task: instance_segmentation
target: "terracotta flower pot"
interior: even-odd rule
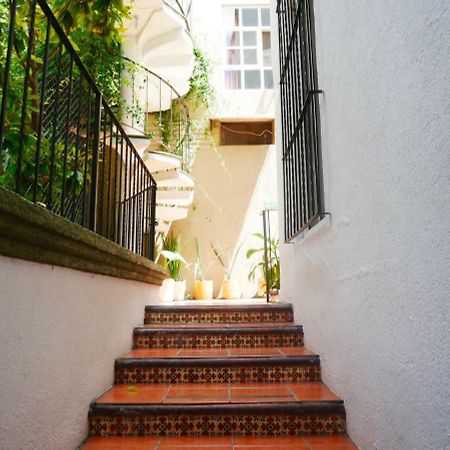
[[[195,280],[194,291],[194,295],[195,299],[206,299],[208,300],[213,298],[213,281],[211,280]]]

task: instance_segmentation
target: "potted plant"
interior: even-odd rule
[[[163,281],[163,284],[160,289],[160,301],[184,300],[186,288],[186,281],[180,279],[180,273],[183,265],[187,266],[188,264],[179,252],[180,242],[180,236],[174,236],[171,232],[163,241],[163,249],[160,254],[165,258],[164,265],[168,270],[170,278]]]
[[[229,252],[228,257],[228,264],[226,263],[224,253],[219,244],[215,246],[211,243],[211,248],[214,254],[225,272],[225,276],[222,282],[221,292],[224,299],[236,299],[241,298],[242,293],[240,283],[238,279],[232,277],[232,273],[239,251],[243,244],[243,242],[239,245],[234,253]]]
[[[207,271],[204,271],[202,266],[201,259],[199,244],[197,238],[195,238],[196,252],[195,276],[194,293],[194,299],[213,299],[213,280],[208,280],[204,279],[204,273]]]
[[[267,241],[267,251],[268,255],[267,262],[267,275],[266,272],[266,262],[264,250],[264,245],[260,248],[252,249],[248,249],[246,256],[248,260],[255,255],[259,255],[259,259],[252,264],[248,277],[249,281],[254,281],[258,273],[263,276],[258,281],[258,289],[257,296],[261,297],[265,295],[267,289],[269,289],[269,293],[273,299],[277,298],[280,287],[280,270],[279,247],[279,239],[272,238]],[[258,232],[253,235],[264,241],[264,236]],[[266,280],[268,280],[268,286],[266,286]]]

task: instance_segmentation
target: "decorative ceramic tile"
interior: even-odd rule
[[[320,365],[290,366],[254,366],[229,367],[225,366],[219,367],[156,367],[152,366],[132,367],[124,365],[116,367],[115,378],[115,382],[119,384],[156,383],[168,384],[169,383],[216,383],[235,382],[243,383],[266,382],[270,383],[285,382],[320,381],[321,377]]]
[[[146,331],[134,333],[134,348],[236,348],[263,347],[280,347],[285,346],[290,347],[303,345],[303,333],[297,332],[273,333],[245,333],[223,334],[217,333],[213,334],[185,333],[182,331],[176,333],[152,332],[145,330]]]
[[[244,436],[257,435],[261,436],[304,435],[335,434],[344,433],[346,429],[344,415],[336,414],[319,414],[295,415],[286,414],[274,415],[202,415],[198,414],[194,415],[173,414],[169,415],[150,415],[122,416],[96,415],[90,418],[90,430],[91,436],[111,437],[116,436],[180,436],[184,435],[193,436],[224,436],[229,435]]]
[[[156,323],[162,324],[171,323],[235,323],[258,322],[288,322],[293,321],[293,312],[288,310],[283,311],[225,311],[197,312],[193,311],[179,312],[172,312],[168,311],[162,312],[146,311],[145,316],[145,324]]]

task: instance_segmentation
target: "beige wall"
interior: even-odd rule
[[[243,241],[244,243],[238,255],[233,275],[240,279],[245,297],[253,296],[256,291],[256,284],[249,283],[247,279],[250,264],[245,255],[248,248],[261,247],[261,241],[251,235],[256,232],[262,232],[262,219],[260,213],[264,206],[264,201],[277,199],[275,146],[224,146],[216,147],[204,145],[199,150],[193,169],[193,174],[196,179],[196,198],[190,208],[188,218],[173,224],[174,233],[181,233],[182,253],[189,262],[194,263],[196,255],[195,246],[195,237],[199,239],[204,267],[211,265],[206,277],[214,280],[216,296],[224,274],[210,247],[211,242],[220,244],[225,253],[233,252]],[[183,273],[188,282],[188,288],[192,287],[194,276],[194,264]],[[277,221],[274,217],[273,226],[277,227]]]
[[[203,267],[212,264],[207,274],[215,282],[215,295],[218,294],[224,273],[209,247],[211,242],[220,244],[225,253],[232,252],[244,241],[232,276],[239,278],[246,298],[253,296],[256,291],[256,283],[249,283],[247,277],[251,263],[245,257],[246,249],[261,246],[261,241],[251,235],[256,232],[262,232],[262,218],[260,214],[265,201],[277,200],[275,146],[217,146],[209,141],[219,142],[214,129],[211,138],[202,141],[192,173],[196,180],[195,200],[189,211],[187,219],[173,223],[172,229],[181,235],[183,256],[193,265],[183,273],[188,282],[188,291],[191,291],[194,279],[195,245],[195,236],[199,240],[203,258]],[[222,24],[222,7],[230,2],[218,0],[196,0],[193,5],[192,27],[196,43],[206,54],[211,63],[210,81],[215,90],[216,102],[208,116],[215,119],[240,119],[273,118],[275,110],[274,90],[225,90],[224,85],[224,32]],[[243,4],[268,5],[268,1],[238,1],[232,3],[236,5]],[[274,216],[273,226],[276,233],[278,222]]]
[[[143,323],[145,305],[154,302],[157,297],[157,288],[143,283],[90,274],[69,269],[34,263],[0,256],[0,352],[2,359],[0,382],[0,449],[35,450],[69,450],[75,448],[87,435],[87,416],[90,402],[113,382],[114,359],[128,351],[132,345],[132,328]]]

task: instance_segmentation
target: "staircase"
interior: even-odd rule
[[[144,326],[135,328],[133,334],[134,350],[115,361],[115,385],[91,404],[89,414],[89,437],[82,448],[86,450],[103,449],[153,450],[160,449],[223,449],[249,450],[300,449],[356,449],[346,434],[346,416],[343,401],[322,383],[319,356],[303,346],[303,328],[293,322],[293,310],[291,304],[229,304],[216,302],[212,305],[146,306]]]

